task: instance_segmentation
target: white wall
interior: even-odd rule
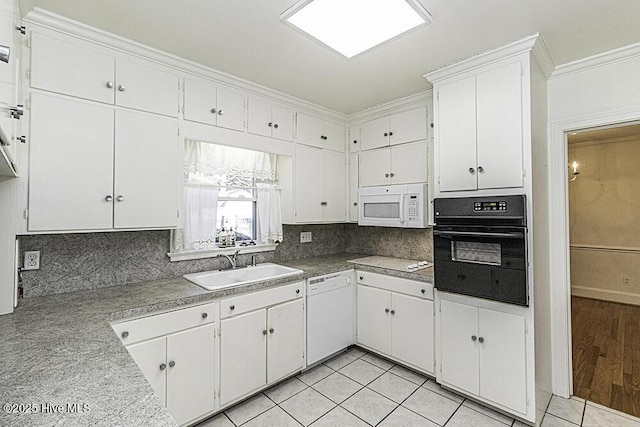
[[[574,130],[640,119],[640,44],[557,68],[548,83],[549,145],[549,208],[550,244],[549,257],[551,277],[551,294],[553,366],[553,393],[567,398],[572,391],[571,365],[569,265],[569,237],[567,200],[568,192],[566,132]]]

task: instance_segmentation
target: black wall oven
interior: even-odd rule
[[[436,224],[433,230],[434,252],[434,274],[435,288],[441,291],[461,294],[524,306],[528,306],[526,201],[524,195],[510,195],[506,196],[462,198],[435,198],[434,203],[434,216]]]

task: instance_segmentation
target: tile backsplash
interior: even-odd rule
[[[175,262],[170,262],[167,254],[169,250],[169,231],[141,231],[40,235],[19,236],[21,253],[32,250],[41,251],[41,270],[27,271],[23,273],[24,298],[169,278],[178,277],[184,274],[227,267],[226,259],[213,258]],[[320,225],[284,225],[284,241],[273,252],[256,253],[258,262],[270,262],[345,252],[423,260],[432,260],[432,238],[431,229],[405,229],[370,227],[360,227],[355,224],[324,224]],[[301,231],[312,231],[312,243],[300,243]],[[239,266],[250,263],[251,255],[239,255]]]

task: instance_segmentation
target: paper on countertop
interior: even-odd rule
[[[411,265],[418,265],[422,261],[379,256],[370,256],[347,261],[350,263],[358,264],[389,269],[394,270],[408,272],[412,272],[431,267],[434,265],[428,261],[426,265],[417,266],[417,268],[407,268]]]

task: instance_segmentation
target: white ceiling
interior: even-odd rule
[[[613,49],[640,42],[640,0],[419,0],[433,16],[432,23],[348,60],[280,21],[278,16],[296,0],[119,0],[20,0],[23,15],[35,6],[237,76],[344,113],[348,114],[430,88],[423,74],[464,58],[537,32],[541,33],[556,65],[567,63]]]

